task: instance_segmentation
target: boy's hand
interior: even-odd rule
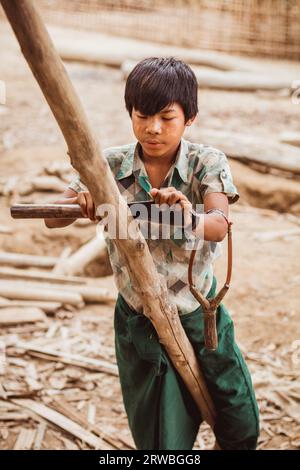
[[[76,203],[80,205],[82,213],[84,217],[88,217],[91,221],[96,222],[98,221],[98,218],[96,218],[96,209],[90,193],[91,192],[85,191],[83,191],[78,193],[76,197],[72,198],[69,198],[68,203],[71,204],[76,204]]]
[[[150,191],[150,195],[152,196],[155,203],[159,205],[163,204],[167,204],[170,206],[177,204],[180,205],[184,213],[184,217],[185,223],[189,225],[191,222],[191,214],[192,204],[184,194],[180,191],[173,187],[169,187],[160,189],[154,188]]]

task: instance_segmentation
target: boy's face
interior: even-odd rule
[[[190,126],[194,120],[194,117],[185,123],[185,117],[181,105],[175,102],[169,105],[156,114],[151,116],[144,115],[134,108],[132,111],[132,121],[133,131],[137,139],[142,146],[143,152],[146,156],[156,158],[167,156],[169,157],[176,152],[186,126]]]

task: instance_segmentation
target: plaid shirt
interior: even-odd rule
[[[171,167],[161,187],[173,186],[187,196],[195,209],[197,204],[203,204],[205,195],[214,192],[221,192],[226,194],[230,204],[238,201],[239,195],[233,182],[228,162],[224,153],[212,147],[188,142],[182,139],[175,161]],[[187,248],[187,239],[179,240],[172,236],[168,239],[146,239],[150,251],[154,260],[157,270],[166,280],[171,303],[176,304],[180,315],[188,313],[196,309],[200,305],[190,292],[188,284],[188,267],[191,250]],[[150,200],[149,192],[152,188],[149,178],[140,155],[140,143],[124,145],[124,146],[108,148],[103,153],[109,164],[121,193],[126,198],[127,202]],[[193,269],[193,279],[197,288],[206,296],[211,288],[213,277],[213,262],[220,254],[220,243],[204,241],[196,253]],[[133,289],[125,263],[113,240],[104,232],[116,284],[120,293],[131,307],[138,312],[142,314],[142,306],[139,297]],[[87,189],[77,176],[68,187],[79,192]]]

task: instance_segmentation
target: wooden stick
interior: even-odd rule
[[[0,234],[9,234],[13,233],[13,230],[9,227],[4,225],[0,225]]]
[[[101,232],[98,232],[98,236],[95,237],[82,246],[74,253],[63,263],[59,266],[57,266],[56,273],[63,275],[78,275],[84,271],[85,267],[97,258],[105,254],[106,250],[107,250],[106,243]]]
[[[174,55],[186,63],[211,67],[221,70],[239,70],[252,71],[252,63],[242,58],[215,51],[207,51],[195,49],[158,44],[154,44],[146,41],[134,40],[134,46],[132,39],[111,37],[108,44],[106,36],[95,32],[80,31],[69,28],[61,28],[50,26],[50,32],[57,50],[64,61],[69,61],[84,62],[96,64],[102,64],[120,69],[125,60],[136,63],[147,56],[169,56]]]
[[[268,140],[255,137],[251,135],[241,134],[235,132],[231,132],[215,130],[201,129],[200,136],[203,144],[211,143],[216,147],[220,148],[228,157],[237,159],[245,163],[254,163],[269,168],[281,170],[284,172],[289,172],[299,176],[300,174],[300,150],[290,145],[274,142],[274,140]]]
[[[72,165],[88,188],[96,207],[105,202],[115,207],[117,236],[114,242],[127,266],[133,289],[140,297],[144,313],[153,324],[158,334],[160,342],[165,348],[174,366],[178,371],[199,408],[203,417],[213,428],[215,421],[215,409],[194,351],[183,328],[175,305],[170,303],[165,279],[158,274],[152,257],[146,242],[132,216],[124,198],[121,197],[116,183],[107,161],[101,153],[97,137],[93,135],[82,107],[40,16],[30,0],[0,0],[21,47],[23,53],[61,129],[67,143]]]
[[[32,182],[33,186],[33,190],[42,191],[52,191],[60,193],[64,192],[65,188],[65,183],[57,177],[55,176],[37,176],[33,178]]]
[[[288,144],[295,146],[300,147],[300,132],[294,132],[286,131],[282,133],[281,133],[279,137],[280,142]]]
[[[35,430],[22,428],[19,434],[13,449],[16,450],[30,450],[33,444],[35,438],[36,432]]]
[[[13,307],[23,307],[21,308],[35,307],[43,311],[47,314],[54,314],[58,309],[62,307],[62,303],[56,302],[37,301],[29,300],[9,300],[1,297],[0,300],[0,308]],[[1,309],[0,312],[1,314]]]
[[[52,272],[47,272],[40,270],[27,270],[15,268],[5,267],[0,267],[0,278],[11,279],[27,280],[34,281],[43,281],[52,283],[56,283],[68,285],[82,285],[87,283],[90,279],[82,277],[74,276],[67,276],[56,274]]]
[[[83,428],[83,427],[61,414],[55,411],[41,403],[28,399],[13,399],[12,401],[18,405],[32,411],[36,414],[42,417],[64,430],[72,434],[92,447],[98,450],[102,450],[113,449],[99,437]]]
[[[47,423],[42,421],[42,422],[39,423],[38,429],[37,429],[33,447],[34,450],[40,450],[42,445],[47,426]]]
[[[45,359],[64,363],[74,365],[85,368],[104,373],[111,375],[118,376],[118,369],[116,365],[104,360],[96,359],[76,354],[58,351],[49,348],[36,346],[30,343],[19,341],[13,345],[29,352],[36,353],[40,354],[40,357],[45,356]]]
[[[51,297],[51,292],[56,292],[54,297],[59,299],[58,302],[62,302],[64,297],[66,299],[64,303],[68,303],[68,295],[70,295],[70,300],[77,305],[76,301],[82,301],[82,299],[87,302],[103,303],[112,301],[117,299],[111,294],[110,294],[108,289],[100,286],[80,285],[63,285],[50,283],[34,282],[17,280],[13,282],[10,280],[0,280],[0,295],[12,299],[23,299],[23,293],[27,290],[29,295],[25,294],[27,300],[43,300],[38,293],[36,296],[36,292],[41,291],[41,296]],[[10,290],[14,287],[16,295],[14,298]],[[78,297],[72,297],[74,293]]]
[[[84,304],[83,300],[81,295],[76,292],[72,292],[69,290],[65,291],[61,289],[46,288],[42,288],[42,286],[34,285],[36,286],[28,286],[26,287],[25,283],[19,283],[17,286],[17,282],[7,281],[0,280],[0,295],[9,299],[30,300],[38,300],[60,302],[64,304],[68,304],[77,306],[78,308],[83,306]]]
[[[11,207],[11,216],[16,219],[21,218],[23,219],[28,218],[61,218],[65,219],[70,218],[82,218],[84,217],[78,204],[16,204]]]
[[[8,307],[0,309],[0,326],[5,325],[9,325],[21,323],[29,323],[41,321],[45,321],[46,317],[44,313],[41,309],[35,308],[24,308]]]
[[[82,414],[62,398],[57,399],[53,398],[49,406],[59,412],[76,422],[80,425],[84,427],[88,426],[87,420],[83,418]],[[91,431],[117,449],[120,449],[120,443],[117,436],[115,437],[101,430],[100,426],[94,424],[89,427],[89,431]]]
[[[53,267],[58,262],[58,258],[45,256],[30,255],[18,253],[6,252],[0,252],[0,265],[16,266],[21,267],[30,267],[49,268]]]
[[[70,255],[72,251],[72,248],[69,246],[67,246],[62,252],[57,263],[52,270],[52,273],[59,273],[61,269],[62,265],[63,266],[67,259]]]

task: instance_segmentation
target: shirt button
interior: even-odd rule
[[[227,178],[227,174],[225,169],[223,169],[221,173],[221,174],[223,178]]]

